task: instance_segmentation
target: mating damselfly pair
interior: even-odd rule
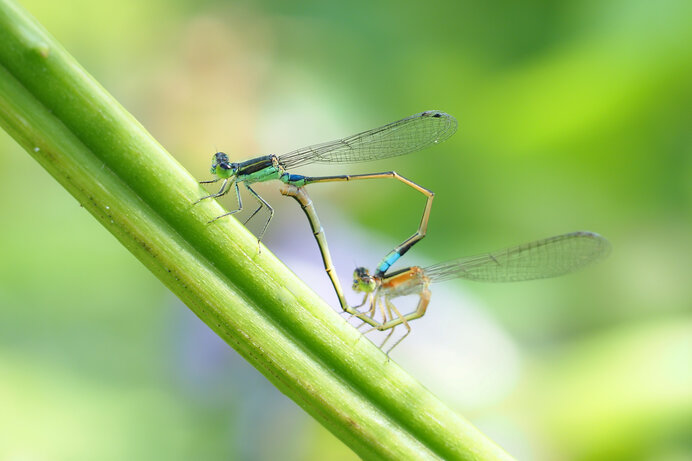
[[[496,282],[519,281],[559,276],[581,268],[605,256],[610,248],[608,241],[597,234],[589,232],[573,232],[474,257],[458,259],[424,268],[414,266],[388,273],[391,266],[426,235],[434,193],[393,171],[373,173],[313,177],[290,173],[291,169],[315,163],[356,163],[378,160],[414,152],[446,140],[457,130],[457,120],[450,115],[436,110],[428,110],[383,126],[333,141],[309,146],[281,155],[267,155],[238,163],[230,162],[226,153],[218,152],[213,156],[211,171],[217,178],[202,183],[223,182],[218,192],[201,198],[196,203],[205,199],[221,197],[233,189],[236,195],[238,208],[216,217],[209,222],[238,212],[243,209],[239,188],[241,182],[257,201],[259,205],[245,222],[251,220],[264,206],[270,211],[257,240],[262,238],[273,216],[273,208],[251,188],[251,184],[273,180],[282,182],[281,194],[295,198],[306,214],[321,253],[324,267],[330,279],[342,309],[361,320],[363,325],[371,325],[371,330],[390,331],[380,346],[385,345],[398,325],[403,325],[407,331],[387,349],[387,354],[411,332],[409,322],[424,315],[431,297],[430,283],[457,278]],[[427,197],[420,224],[416,232],[384,256],[372,275],[363,267],[354,270],[353,290],[365,293],[362,304],[354,306],[348,304],[333,266],[325,235],[314,206],[305,189],[309,184],[382,178],[396,179]],[[414,294],[420,298],[414,312],[402,314],[392,300],[398,297]]]

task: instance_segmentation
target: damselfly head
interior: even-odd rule
[[[218,152],[213,155],[212,161],[212,165],[210,171],[213,174],[225,179],[233,176],[237,173],[238,167],[238,163],[230,163],[228,157],[224,152]]]
[[[352,290],[359,292],[370,292],[374,291],[377,286],[377,282],[376,278],[369,274],[369,272],[366,268],[362,267],[358,267],[354,270],[353,277],[353,281]]]

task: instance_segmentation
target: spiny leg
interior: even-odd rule
[[[256,210],[253,211],[250,216],[243,221],[244,226],[245,225],[263,208],[263,205],[260,201],[260,203]]]
[[[377,329],[380,324],[366,314],[352,308],[349,308],[349,312],[351,312],[351,316],[349,317],[349,321],[355,316],[362,322],[354,327],[359,331],[365,325],[369,325],[370,329],[364,332],[361,332],[361,336],[359,338],[366,335],[370,332]],[[370,306],[369,312],[374,312],[377,301],[376,293],[366,293],[363,300],[360,305],[354,307],[358,308],[362,307],[367,302]]]
[[[364,322],[364,323],[376,328],[379,327],[380,323],[368,316],[364,313],[355,310],[349,307],[348,312],[353,314],[353,316],[354,316]]]
[[[363,313],[359,313],[358,318],[363,322],[355,328],[360,331],[364,324],[370,325],[370,329],[366,330],[361,333],[361,336],[364,336],[376,330],[382,331],[382,324],[373,318],[376,313],[376,309],[375,304],[381,300],[375,299],[372,303],[372,307],[369,312],[373,317],[368,317]],[[379,309],[382,309],[381,305]],[[389,360],[389,357],[386,359]]]
[[[351,314],[346,321],[350,321],[354,316],[360,320],[361,320],[361,323],[354,327],[358,330],[365,325],[368,324],[362,317],[364,314],[358,311],[357,309],[363,306],[367,302],[369,302],[370,310],[374,310],[375,299],[373,293],[365,293],[363,300],[360,305],[350,308],[349,311],[344,311]]]
[[[359,325],[358,329],[360,329],[363,325],[368,324],[371,328],[363,333],[364,335],[369,333],[375,330],[379,330],[381,325],[383,324],[374,319],[378,308],[381,310],[386,323],[386,316],[382,307],[382,301],[380,297],[373,293],[373,298],[371,303],[369,311],[364,313],[360,313],[356,316],[364,322],[360,325]]]
[[[403,323],[406,323],[424,316],[430,301],[431,293],[427,286],[421,290],[418,304],[415,311],[409,314],[402,316],[400,314],[392,303],[392,306],[400,316],[396,319],[390,321],[381,326],[381,330],[392,328]],[[398,340],[387,352],[388,355],[408,334],[408,332]]]
[[[246,188],[257,198],[261,205],[253,214],[251,217],[255,215],[261,208],[262,205],[266,207],[269,210],[270,214],[262,230],[259,235],[258,240],[258,244],[260,243],[263,236],[272,218],[273,218],[274,212],[273,208],[260,196],[246,183]]]
[[[402,342],[404,338],[408,336],[411,332],[411,328],[405,316],[403,316],[393,303],[387,298],[386,301],[388,308],[392,310],[396,314],[397,318],[401,319],[403,324],[407,330],[405,334],[398,339],[386,352],[387,355],[400,343]],[[381,347],[385,344],[386,340],[384,341]],[[396,325],[392,329],[392,333],[396,326]]]
[[[365,297],[364,302],[357,306],[353,306],[352,309],[355,309],[355,315],[359,318],[368,317],[366,318],[374,319],[374,315],[376,311],[376,304],[378,301],[378,297],[376,291],[371,293],[366,293]],[[365,302],[369,297],[368,309],[366,312],[362,312],[356,309],[361,308],[365,303]]]
[[[372,296],[374,296],[374,293],[368,293],[366,292],[361,303],[357,305],[353,306],[351,306],[356,312],[360,312],[359,309],[366,305],[367,302],[370,305],[372,304]]]
[[[349,307],[349,312],[352,312],[354,316],[361,320],[363,323],[357,327],[359,328],[365,324],[367,324],[374,328],[379,328],[381,324],[372,317],[367,315],[369,313],[365,313],[356,311]]]
[[[238,203],[238,208],[235,210],[225,213],[214,218],[207,223],[211,223],[219,219],[236,213],[242,210],[243,207],[241,197],[239,192],[238,183],[234,181],[234,185],[236,196]]]
[[[353,306],[350,307],[352,308],[348,311],[344,310],[340,313],[344,314],[345,313],[350,314],[348,318],[347,317],[347,321],[350,321],[353,317],[359,313],[360,313],[359,309],[364,306],[369,299],[373,294],[371,293],[365,293],[362,301],[359,305]],[[372,300],[370,300],[370,304],[372,304]]]
[[[372,319],[374,319],[374,317],[376,313],[376,306],[377,304],[375,300],[372,301],[369,309],[364,315]]]
[[[220,191],[215,194],[211,194],[203,197],[195,201],[193,205],[195,205],[201,201],[207,199],[220,197],[226,194],[230,188],[226,191],[226,186],[229,180],[227,177],[223,182]],[[210,181],[200,182],[200,184],[205,183],[213,183],[218,181],[220,179],[218,179]]]
[[[388,310],[388,306],[385,303],[384,298],[380,298],[379,303],[380,313],[381,311],[382,317],[382,324],[388,323],[387,322],[387,311],[386,313],[385,308],[386,306]],[[373,318],[375,314],[376,313],[373,313]],[[391,314],[390,312],[390,316],[391,318]]]
[[[366,324],[370,326],[371,328],[363,333],[364,335],[374,330],[384,331],[383,330],[382,326],[387,323],[387,316],[382,303],[382,299],[377,292],[372,293],[373,299],[370,305],[370,309],[366,312],[356,312],[356,317],[363,321],[357,328],[359,329]],[[379,322],[375,319],[378,307],[382,315],[383,321]]]
[[[396,326],[395,326],[391,328],[389,333],[379,346],[381,350],[382,349],[389,339],[390,339],[394,332],[396,328]],[[390,301],[385,296],[384,301],[385,305],[390,318],[393,318],[392,309],[392,307]],[[386,323],[386,317],[383,323],[383,324]],[[388,355],[389,350],[385,353]]]
[[[380,297],[375,297],[370,309],[367,313],[363,313],[358,317],[362,320],[367,319],[371,321],[365,322],[371,326],[371,328],[362,334],[367,334],[375,330],[383,331],[382,327],[387,321],[387,315],[383,306],[383,299]],[[375,318],[378,308],[382,315],[383,321],[379,323]]]
[[[378,329],[383,324],[374,319],[377,309],[378,304],[379,306],[380,301],[379,297],[374,297],[367,312],[360,312],[355,316],[363,322],[359,325],[358,325],[357,329],[359,329],[365,325],[369,325],[371,328],[362,334],[366,334],[374,330]]]

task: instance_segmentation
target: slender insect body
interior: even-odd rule
[[[262,156],[239,163],[231,163],[225,153],[217,152],[212,159],[211,173],[217,178],[203,183],[212,183],[222,180],[219,192],[199,198],[196,203],[202,200],[221,197],[233,189],[237,198],[238,208],[216,217],[209,222],[241,211],[243,206],[238,187],[241,182],[257,202],[258,206],[245,223],[257,215],[262,208],[269,209],[269,216],[258,236],[260,242],[273,216],[273,208],[250,187],[252,183],[278,180],[288,186],[299,188],[315,183],[336,182],[376,179],[395,179],[423,194],[427,199],[418,230],[386,256],[386,260],[378,267],[381,274],[413,245],[425,236],[433,197],[432,192],[392,171],[374,173],[312,177],[288,173],[291,169],[315,163],[359,163],[403,155],[426,148],[449,138],[457,130],[457,120],[450,115],[440,111],[433,110],[419,113],[374,129],[336,140],[301,148],[285,154]],[[349,313],[353,310],[346,303],[337,277],[330,277],[342,308]],[[286,194],[301,202],[305,196],[298,191],[287,189]],[[323,261],[328,275],[332,273],[331,260],[325,259],[326,251],[322,250]],[[308,220],[318,220],[311,204]],[[325,245],[324,233],[320,232],[317,245]],[[312,223],[313,229],[320,227]]]
[[[270,165],[263,168],[252,171],[248,173],[240,172],[237,177],[237,182],[245,182],[247,185],[259,182],[264,182],[276,179],[279,179],[280,174],[279,170],[276,166]]]
[[[371,277],[366,268],[357,268],[354,274],[354,290],[369,293],[363,304],[369,309],[358,317],[376,330],[392,330],[382,343],[381,348],[392,335],[394,328],[403,324],[407,332],[388,349],[387,354],[411,332],[409,322],[421,317],[425,314],[431,295],[429,287],[431,283],[461,278],[470,280],[492,282],[509,282],[547,278],[563,275],[585,267],[607,256],[610,250],[610,243],[599,235],[591,232],[579,231],[552,237],[497,251],[440,263],[424,268],[414,266],[381,276],[377,273]],[[417,307],[410,313],[402,315],[391,300],[407,295],[415,295],[419,296]],[[378,308],[382,316],[382,322],[374,321]]]
[[[259,157],[242,162],[238,164],[238,176],[249,176],[260,171],[276,166],[278,163],[275,156],[271,155]]]
[[[426,276],[424,272],[420,267],[414,266],[403,271],[386,277],[382,280],[378,292],[378,296],[384,296],[390,298],[394,298],[414,294],[419,294],[422,289],[428,287],[430,283],[430,279]]]
[[[417,266],[406,268],[385,276],[375,275],[371,276],[366,268],[357,268],[354,272],[354,290],[367,292],[361,306],[368,306],[368,311],[359,313],[357,317],[372,326],[372,330],[389,331],[380,347],[383,347],[392,336],[397,325],[404,325],[407,331],[388,349],[387,354],[411,332],[408,322],[424,315],[431,297],[431,292],[429,288],[431,281],[423,269]],[[391,299],[415,294],[418,298],[416,308],[410,313],[402,314]],[[381,323],[375,320],[378,308],[382,318]]]
[[[225,153],[218,152],[213,156],[211,172],[218,178],[203,183],[223,182],[219,192],[200,198],[196,203],[204,199],[220,197],[233,188],[238,201],[238,208],[215,218],[211,221],[236,213],[243,208],[238,186],[241,181],[259,205],[245,222],[253,218],[263,207],[269,209],[269,216],[258,237],[259,242],[273,216],[273,208],[249,186],[253,183],[277,179],[284,183],[280,192],[297,200],[306,214],[321,252],[326,273],[330,278],[343,310],[355,316],[376,330],[390,330],[381,347],[387,342],[398,325],[403,325],[408,331],[389,348],[388,353],[411,332],[409,322],[425,315],[431,296],[430,283],[459,278],[490,282],[506,282],[538,279],[559,276],[581,268],[602,258],[609,253],[610,245],[605,238],[590,232],[576,232],[560,235],[502,250],[440,263],[424,268],[415,266],[386,274],[390,267],[414,245],[425,236],[434,193],[392,171],[373,173],[314,177],[292,174],[287,170],[315,163],[356,163],[403,155],[443,141],[456,131],[457,123],[454,117],[439,111],[426,111],[377,128],[334,141],[305,147],[279,156],[274,155],[262,156],[239,163],[231,163]],[[365,293],[363,304],[351,307],[347,304],[334,270],[328,250],[325,237],[312,203],[303,187],[313,183],[336,182],[386,178],[398,180],[424,195],[426,202],[421,221],[417,231],[385,256],[372,276],[363,268],[356,268],[353,289]],[[414,311],[403,315],[391,300],[408,295],[418,295],[418,303]],[[383,317],[381,322],[374,318],[378,308]],[[360,310],[364,305],[368,311]]]

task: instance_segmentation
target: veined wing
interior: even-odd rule
[[[610,250],[610,244],[606,239],[595,233],[581,231],[552,237],[494,252],[481,255],[463,258],[430,266],[424,269],[426,276],[435,282],[458,278],[490,282],[505,282],[531,280],[559,276],[582,268],[606,256]]]
[[[436,110],[430,110],[404,118],[380,127],[337,140],[305,147],[279,156],[279,162],[287,168],[293,168],[313,163],[353,163],[376,160],[397,156],[420,150],[430,145],[444,141],[452,135],[457,129],[457,121],[452,115]]]

